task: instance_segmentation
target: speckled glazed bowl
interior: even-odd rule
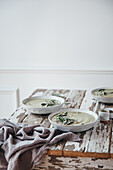
[[[113,103],[113,97],[108,97],[105,95],[101,96],[93,94],[95,93],[95,92],[100,90],[103,89],[113,89],[113,87],[100,87],[102,88],[97,88],[91,91],[92,97],[96,100],[103,103]]]
[[[52,96],[34,96],[36,97],[32,97],[24,99],[22,102],[24,108],[35,114],[49,114],[54,112],[58,112],[62,107],[64,103],[64,99],[60,97]],[[35,99],[44,99],[55,100],[59,102],[60,104],[54,106],[48,107],[38,107],[30,106],[26,105],[26,102],[33,100],[37,100]]]
[[[80,112],[87,113],[93,116],[95,119],[93,122],[87,124],[81,125],[72,125],[74,126],[68,125],[70,126],[66,125],[60,125],[55,122],[52,121],[53,116],[57,115],[59,112],[53,113],[51,115],[50,114],[48,118],[51,124],[56,128],[63,131],[66,131],[79,132],[85,131],[94,127],[97,122],[98,124],[99,120],[99,116],[94,112],[87,110],[76,109],[72,109],[68,108],[70,109],[62,109],[60,112],[60,113],[65,112]]]

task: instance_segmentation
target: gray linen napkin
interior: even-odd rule
[[[17,124],[12,123],[9,121],[5,119],[0,119],[0,170],[29,170],[39,163],[43,155],[50,147],[52,145],[62,141],[68,141],[66,140],[73,141],[80,141],[81,139],[75,134],[71,132],[69,132],[65,133],[53,128],[48,128],[42,127],[39,125]]]

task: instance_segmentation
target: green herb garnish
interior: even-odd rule
[[[57,120],[58,119],[65,125],[69,125],[75,122],[75,120],[73,119],[68,118],[64,118],[63,116],[67,116],[67,112],[63,113],[65,114],[61,114],[57,116]]]
[[[99,91],[102,92],[100,91],[105,91],[105,89],[101,89],[97,90]]]
[[[53,100],[50,101],[55,104],[55,101]]]
[[[73,121],[75,120],[72,120],[66,124],[69,125],[75,122]]]
[[[101,91],[102,95],[107,95],[107,93],[103,91],[102,92]]]
[[[42,107],[43,106],[47,105],[47,103],[41,103]]]
[[[67,124],[68,123],[68,119],[64,119],[66,120],[62,123]]]
[[[61,114],[58,116],[64,117],[62,116],[67,116],[67,112],[63,113],[65,114]]]
[[[47,107],[52,106],[54,106],[54,104],[50,103],[49,104],[48,102]]]
[[[66,111],[63,115],[63,116],[67,116],[67,112]]]
[[[59,116],[59,120],[63,122],[66,120],[64,118]]]
[[[69,102],[65,102],[66,105],[71,104]]]

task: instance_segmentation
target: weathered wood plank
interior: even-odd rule
[[[106,124],[106,125],[102,123],[99,123],[99,125],[94,127],[93,131],[92,129],[92,134],[90,140],[89,145],[86,151],[85,149],[85,152],[89,152],[104,153],[108,153],[109,151],[109,138],[110,130],[109,126],[110,128],[109,124]]]
[[[69,107],[73,108],[78,107],[79,108],[84,97],[85,91],[75,90],[70,91],[68,94],[65,94],[65,98],[66,102],[70,103],[67,105],[67,104],[63,107],[68,108]],[[60,143],[62,144],[59,144],[52,146],[50,150],[48,151],[48,155],[60,155],[61,156],[63,154],[62,151],[65,143]]]
[[[46,95],[46,94],[48,91],[48,89],[37,89],[28,97],[37,96],[41,96]]]
[[[12,122],[17,123],[17,122],[21,123],[28,114],[29,113],[25,110],[27,109],[23,109],[22,105],[10,116],[9,120]]]
[[[81,133],[80,134],[80,135],[83,140],[81,143],[73,142],[66,142],[65,146],[63,150],[63,155],[66,156],[76,156],[93,157],[108,158],[109,156],[109,142],[110,128],[110,124],[106,124],[98,123],[94,128],[88,131]],[[99,108],[100,109],[102,109],[106,106],[104,104],[100,104],[100,103],[92,99],[90,92],[91,91],[87,91],[86,95],[80,107],[82,109],[86,110],[90,110],[94,111],[98,113]]]
[[[110,124],[111,132],[109,136],[110,139],[109,144],[109,148],[110,158],[113,158],[113,119],[110,119]],[[106,103],[105,108],[109,109],[107,108],[113,108],[113,104],[107,104]],[[109,112],[112,113],[112,112],[113,111]]]
[[[65,104],[65,108],[80,108],[80,106],[82,102],[86,92],[85,90],[71,90],[68,97],[66,99],[66,103],[70,103],[69,104]]]
[[[33,170],[53,170],[51,169],[56,170],[113,170],[113,160],[111,159],[106,159],[84,158],[79,157],[75,158],[71,157],[66,157],[50,156],[44,155],[42,159],[40,164],[36,166]]]
[[[66,98],[70,92],[70,90],[62,89],[49,89],[46,94],[47,95],[51,95],[61,97],[65,99],[66,99]]]
[[[47,155],[51,155],[62,156],[63,154],[62,150],[63,150],[64,145],[64,141],[63,143],[56,144],[51,147],[49,151],[48,149]]]
[[[113,120],[111,120],[111,125],[112,123],[111,128],[112,132],[110,138],[111,136],[110,147],[110,157],[113,158]]]
[[[83,100],[81,104],[80,109],[86,110],[90,110],[96,112],[97,114],[100,107],[100,103],[94,99],[92,98],[91,94],[91,90],[87,90],[87,91]],[[101,108],[102,110],[105,106],[105,105],[101,103]]]
[[[23,123],[27,123],[32,125],[35,124],[41,124],[41,123],[44,118],[45,117],[43,117],[40,115],[38,115],[30,113],[29,115],[28,113],[28,117],[27,115],[23,121]]]

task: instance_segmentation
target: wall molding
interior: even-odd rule
[[[28,68],[30,69],[26,68],[0,68],[0,74],[10,74],[8,73],[12,74],[16,74],[14,73],[19,74],[23,73],[26,74],[91,74],[98,75],[96,74],[103,75],[113,75],[113,70],[84,70],[68,69],[42,69]]]
[[[20,106],[20,102],[19,89],[17,88],[0,88],[0,94],[9,94],[14,96],[15,104],[15,108],[18,108]]]

